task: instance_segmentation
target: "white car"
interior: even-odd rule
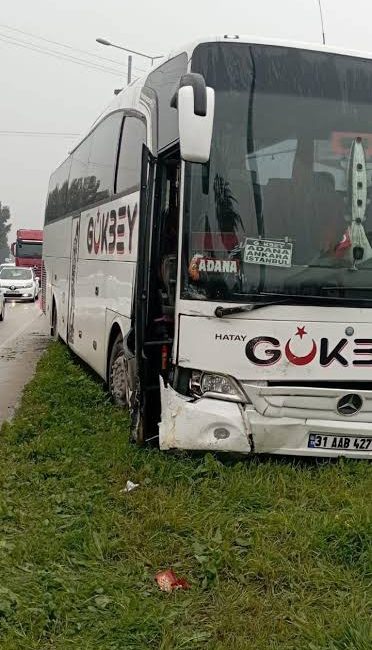
[[[2,290],[6,298],[10,298],[31,301],[35,302],[37,300],[39,291],[39,282],[34,273],[33,269],[20,267],[4,267],[0,269],[0,291]]]
[[[5,296],[3,291],[0,287],[0,321],[3,321],[5,317]]]

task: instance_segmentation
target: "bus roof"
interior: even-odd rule
[[[135,80],[116,95],[88,129],[79,138],[71,149],[69,153],[72,153],[97,125],[107,115],[115,110],[126,109],[131,109],[141,110],[140,100],[142,88],[143,88],[149,75],[155,70],[161,67],[168,60],[175,57],[180,54],[186,53],[189,61],[191,59],[193,52],[197,46],[203,43],[218,42],[224,42],[279,46],[314,51],[318,51],[367,59],[372,59],[372,52],[367,52],[356,50],[342,48],[325,44],[321,40],[314,42],[305,42],[283,39],[277,39],[270,37],[263,37],[255,35],[209,35],[211,36],[202,37],[195,39],[172,51],[149,70],[147,74]]]

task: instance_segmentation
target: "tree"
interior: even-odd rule
[[[214,189],[216,212],[216,217],[219,227],[221,233],[237,233],[239,226],[242,230],[244,228],[243,223],[238,211],[238,203],[231,190],[229,181],[226,181],[218,172],[215,176],[213,185]]]
[[[0,263],[4,261],[9,255],[8,234],[11,228],[11,224],[7,223],[10,219],[10,210],[8,206],[2,205],[0,200]]]

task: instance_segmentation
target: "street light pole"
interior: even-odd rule
[[[101,38],[97,38],[96,41],[100,44],[113,47],[136,55],[141,56],[150,60],[151,64],[152,66],[155,60],[163,58],[163,55],[159,55],[153,56],[141,52],[135,51],[113,43],[105,39]],[[129,59],[128,61],[128,68],[129,66]]]

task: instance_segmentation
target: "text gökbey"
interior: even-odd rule
[[[118,210],[112,209],[109,211],[100,213],[98,210],[96,217],[90,217],[87,229],[87,249],[89,254],[93,253],[97,255],[101,253],[117,254],[132,253],[133,234],[137,218],[138,208],[136,203],[132,209],[130,205],[124,206],[120,206]]]

